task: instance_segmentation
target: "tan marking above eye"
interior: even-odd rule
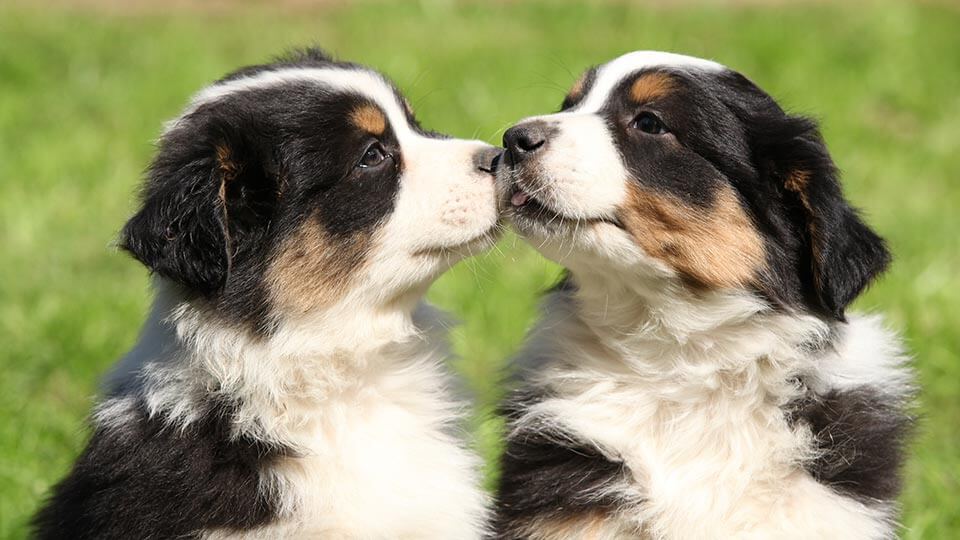
[[[649,73],[641,76],[635,80],[630,90],[630,97],[633,102],[638,103],[650,102],[663,97],[676,90],[677,86],[674,78],[670,75],[663,73]]]
[[[666,263],[699,286],[709,288],[743,288],[754,284],[765,266],[765,249],[760,235],[731,187],[723,186],[717,193],[711,208],[695,208],[669,195],[654,192],[632,183],[627,204],[621,210],[621,221],[628,232],[647,254]]]
[[[307,313],[318,308],[332,304],[342,296],[350,282],[349,277],[357,273],[358,268],[363,265],[372,237],[363,233],[349,238],[334,239],[325,234],[316,216],[305,220],[300,229],[284,241],[269,268],[266,278],[275,310],[286,316]]]
[[[377,136],[381,135],[386,131],[387,120],[383,112],[375,106],[370,104],[364,104],[353,110],[350,117],[353,124],[362,130]]]

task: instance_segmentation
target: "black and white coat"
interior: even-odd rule
[[[483,143],[444,138],[420,128],[402,95],[377,72],[309,50],[271,64],[242,69],[198,93],[181,116],[167,126],[144,188],[143,205],[122,231],[121,245],[153,272],[157,297],[138,343],[108,379],[106,395],[92,415],[93,436],[73,468],[34,519],[39,538],[477,538],[483,533],[486,498],[479,484],[479,461],[459,436],[460,403],[451,395],[441,323],[421,299],[429,283],[458,259],[491,246],[498,217],[489,164],[495,151]]]
[[[713,62],[666,53],[635,52],[590,70],[575,84],[559,113],[525,120],[504,134],[505,156],[498,170],[501,199],[516,230],[544,255],[568,268],[568,277],[544,301],[544,314],[517,361],[521,387],[505,405],[508,434],[497,495],[496,538],[508,539],[888,538],[895,536],[899,471],[911,422],[912,379],[900,341],[877,316],[846,314],[844,309],[888,263],[887,249],[843,199],[834,166],[814,122],[786,114],[769,96],[744,77]]]

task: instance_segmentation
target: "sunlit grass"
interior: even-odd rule
[[[175,113],[193,91],[238,65],[264,60],[290,46],[317,43],[336,53],[384,69],[409,94],[424,125],[456,135],[498,141],[503,129],[522,116],[553,110],[579,71],[633,48],[667,49],[715,58],[742,70],[793,109],[818,115],[852,197],[889,241],[898,258],[891,272],[859,302],[860,307],[887,312],[892,326],[903,331],[916,355],[922,389],[923,426],[906,479],[905,538],[945,538],[960,535],[960,435],[960,240],[960,143],[960,13],[946,8],[895,5],[832,7],[819,5],[767,8],[635,8],[616,4],[558,7],[545,0],[538,3],[477,3],[463,8],[447,2],[369,4],[285,15],[262,8],[200,14],[104,14],[0,9],[0,340],[0,537],[23,537],[27,518],[51,483],[63,474],[85,439],[84,422],[100,375],[134,341],[148,301],[146,271],[112,247],[116,233],[133,207],[135,188],[162,121]],[[536,296],[555,279],[558,271],[508,236],[494,253],[462,264],[433,287],[431,298],[464,322],[451,336],[461,358],[456,364],[474,389],[482,410],[489,411],[502,391],[499,380],[504,360],[516,350],[535,313]],[[480,420],[478,443],[488,457],[496,452],[498,428],[494,420]]]

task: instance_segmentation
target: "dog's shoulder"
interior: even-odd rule
[[[553,416],[539,416],[536,405],[548,397],[530,388],[514,394],[505,404],[502,411],[508,422],[509,432],[500,465],[500,474],[497,491],[497,512],[495,527],[499,539],[526,538],[534,531],[554,530],[560,536],[573,538],[573,531],[594,526],[613,527],[616,521],[610,519],[613,512],[635,502],[630,483],[630,472],[622,460],[581,437],[572,429],[566,427]]]
[[[210,407],[201,417],[184,426],[168,424],[162,417],[150,415],[142,402],[133,397],[120,397],[107,400],[100,409],[91,438],[69,474],[55,487],[50,498],[33,520],[33,528],[37,538],[95,538],[102,539],[142,537],[149,531],[151,537],[189,537],[211,528],[248,528],[268,523],[276,514],[276,503],[260,485],[259,474],[263,467],[283,455],[284,450],[241,436],[232,436],[229,429],[230,405],[225,403]]]
[[[800,379],[805,390],[802,396],[785,407],[788,420],[792,425],[810,430],[814,439],[815,457],[805,463],[806,469],[817,480],[846,495],[865,502],[895,500],[901,485],[900,472],[905,461],[907,442],[914,429],[915,419],[911,411],[916,390],[908,360],[898,336],[886,328],[880,316],[851,315],[848,322],[840,325],[826,350],[811,353],[820,357],[813,361],[811,371]]]

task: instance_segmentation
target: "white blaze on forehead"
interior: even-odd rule
[[[722,65],[709,60],[678,54],[654,51],[635,51],[621,56],[599,67],[595,80],[586,97],[572,109],[581,112],[596,112],[601,108],[614,88],[628,75],[641,69],[661,66],[666,67],[674,67],[707,71],[720,71],[726,68]]]
[[[356,68],[330,66],[323,68],[287,68],[261,72],[250,76],[231,80],[210,86],[196,94],[180,116],[166,124],[164,134],[174,129],[181,120],[198,110],[202,106],[217,102],[231,95],[243,92],[281,86],[285,84],[310,83],[335,91],[355,93],[366,97],[379,105],[386,115],[398,139],[402,140],[416,135],[408,123],[404,108],[390,85],[380,76],[374,72]]]

